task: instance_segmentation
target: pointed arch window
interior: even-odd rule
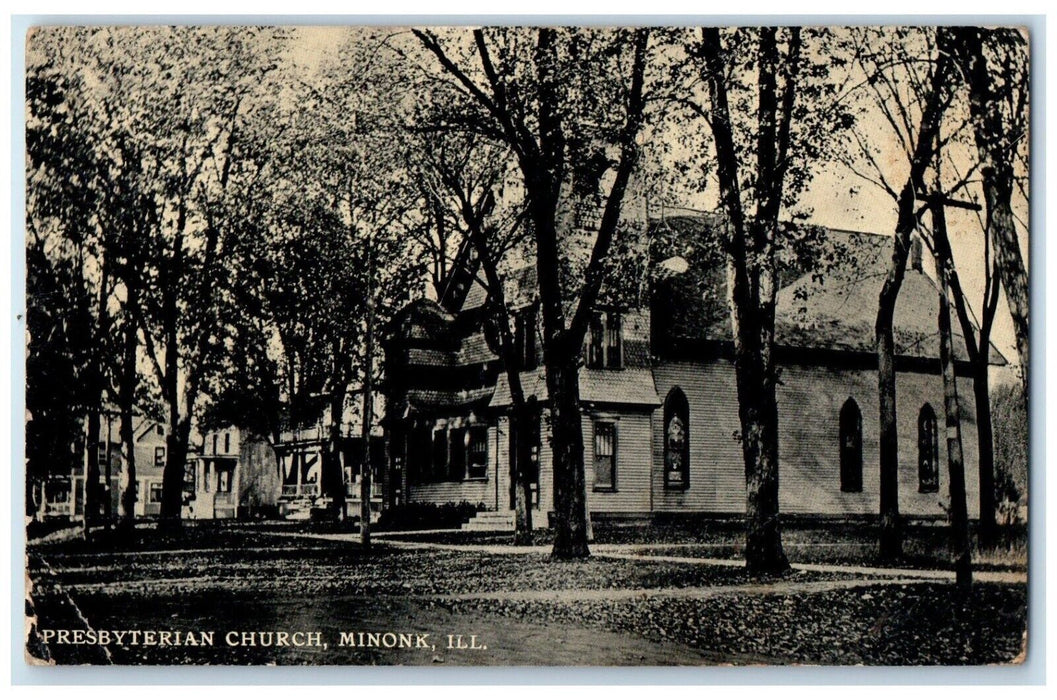
[[[862,492],[862,418],[860,409],[854,399],[849,398],[844,404],[841,410],[839,420],[840,458],[840,479],[842,492]]]
[[[684,392],[678,387],[674,387],[669,393],[665,401],[664,410],[664,448],[665,486],[673,489],[685,489],[689,487],[689,405]]]
[[[939,466],[938,435],[936,415],[930,404],[926,403],[921,408],[918,419],[918,465],[919,493],[934,493],[939,491]]]

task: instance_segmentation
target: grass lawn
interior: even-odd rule
[[[665,524],[636,524],[602,523],[594,525],[594,544],[642,545],[639,552],[690,557],[739,559],[744,553],[744,526],[739,520],[701,520],[696,522],[676,522]],[[875,526],[856,523],[793,522],[783,525],[783,545],[788,558],[795,562],[872,566],[880,564],[877,557],[877,535]],[[948,553],[949,530],[944,524],[908,524],[904,529],[904,556],[898,564],[905,567],[950,569],[951,565]],[[973,535],[973,563],[977,570],[1027,571],[1027,537],[1025,529],[1005,531],[994,546],[981,547]],[[467,531],[454,531],[439,533],[393,533],[391,537],[406,541],[435,542],[449,544],[510,544],[513,538],[511,534]],[[551,530],[538,530],[534,534],[536,544],[550,544],[553,540]]]
[[[33,655],[60,663],[365,664],[688,664],[733,663],[952,664],[1010,662],[1020,653],[1026,616],[1025,585],[977,585],[969,599],[959,599],[948,585],[928,583],[869,585],[847,575],[799,572],[785,579],[754,582],[739,568],[600,557],[580,562],[553,562],[546,555],[403,549],[380,542],[367,553],[351,542],[315,539],[267,528],[198,525],[171,536],[140,530],[132,543],[101,536],[92,542],[74,540],[29,546],[32,604],[39,630],[141,630],[214,632],[211,646],[116,643],[96,645],[30,641]],[[246,631],[315,632],[321,643],[298,647],[229,645],[224,635]],[[428,634],[428,647],[398,648],[340,645],[341,632]],[[448,635],[461,635],[488,649],[449,649]]]

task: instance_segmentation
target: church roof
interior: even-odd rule
[[[780,259],[774,338],[779,347],[857,352],[875,352],[874,329],[879,294],[887,272],[892,243],[892,236],[833,229],[815,228],[811,243],[803,243],[800,251]],[[665,316],[669,333],[678,340],[730,340],[732,332],[730,316],[727,306],[726,271],[712,250],[690,261],[691,270],[681,279],[669,281],[661,293],[663,307],[658,315]],[[921,269],[908,264],[896,305],[894,323],[896,355],[930,359],[939,357],[938,313],[940,292],[935,281]],[[953,304],[951,310],[954,355],[958,361],[969,358]],[[718,225],[712,217],[681,217],[677,224],[688,235],[697,227]],[[990,351],[991,364],[1006,364],[1000,352],[992,345]]]
[[[665,357],[682,342],[730,342],[731,333],[726,264],[713,236],[705,229],[723,225],[716,215],[668,217],[651,223],[650,248],[654,264],[677,254],[688,262],[686,271],[657,278],[649,314],[639,309],[628,309],[623,331],[625,364],[622,370],[580,369],[580,394],[584,402],[646,407],[660,405],[650,367],[659,358]],[[805,226],[782,233],[794,242],[779,253],[775,335],[778,348],[869,354],[875,353],[874,327],[878,298],[887,270],[892,242],[891,236]],[[511,404],[510,388],[486,329],[481,309],[488,299],[486,290],[476,279],[469,286],[457,312],[429,299],[413,302],[397,316],[390,350],[399,353],[424,384],[407,386],[407,410],[419,412],[505,407]],[[937,322],[940,295],[935,281],[918,265],[908,265],[896,307],[894,330],[897,357],[932,360],[939,357]],[[536,266],[526,265],[505,274],[505,295],[509,309],[522,308],[536,301]],[[544,402],[548,396],[543,368],[521,373],[525,394]],[[969,359],[955,311],[951,308],[955,359]],[[992,344],[989,359],[994,364],[1005,364],[1005,360]],[[475,377],[473,388],[463,388],[460,377]]]

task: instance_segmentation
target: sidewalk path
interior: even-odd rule
[[[955,581],[954,571],[931,569],[887,568],[854,565],[794,563],[790,566],[795,570],[853,575],[874,579],[873,583],[895,584],[925,580],[938,581]],[[548,554],[551,549],[551,545],[520,546],[497,544],[460,544],[407,541],[397,539],[402,535],[426,533],[394,532],[390,533],[374,533],[373,538],[392,547],[402,549],[426,549],[508,555]],[[643,544],[592,545],[591,551],[594,556],[602,558],[738,568],[745,567],[742,559],[690,557],[642,553]],[[973,571],[973,581],[989,583],[1027,583],[1027,574],[1023,572],[990,571]],[[280,533],[285,536],[344,541],[357,541],[359,536],[355,533],[325,534],[301,533]],[[455,530],[428,532],[456,532]]]
[[[454,594],[422,596],[434,600],[482,600],[556,602],[642,600],[653,598],[707,599],[734,595],[813,594],[836,590],[847,590],[878,585],[904,585],[920,583],[920,579],[903,578],[899,579],[860,579],[809,581],[783,581],[763,583],[750,583],[704,587],[619,589],[582,589],[468,592]]]

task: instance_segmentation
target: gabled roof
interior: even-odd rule
[[[879,296],[887,271],[892,242],[891,236],[834,229],[815,229],[809,253],[801,250],[799,256],[787,255],[780,261],[774,339],[779,347],[874,353],[874,328]],[[729,341],[732,331],[727,299],[726,270],[711,251],[690,260],[691,270],[680,278],[667,281],[655,306],[655,325],[664,316],[670,334],[679,340]],[[908,264],[895,309],[894,330],[897,356],[931,359],[939,357],[938,313],[939,309],[939,287],[925,272]],[[697,219],[681,216],[677,223],[687,235],[700,235],[700,228],[719,225],[713,216],[703,216]],[[951,306],[954,359],[967,360],[968,356],[955,309]],[[1001,354],[992,344],[989,359],[994,364],[1006,364]]]
[[[879,295],[887,273],[892,243],[892,237],[848,231],[831,231],[827,234],[836,243],[843,244],[845,252],[825,271],[804,274],[779,291],[776,310],[776,343],[787,346],[875,352],[875,324]],[[940,291],[937,283],[919,267],[908,264],[896,304],[893,327],[896,355],[917,358],[939,358],[938,318],[940,307]],[[952,349],[956,360],[968,360],[968,353],[955,308],[951,303]],[[989,361],[994,364],[1006,364],[1005,360],[996,348],[991,344]]]

